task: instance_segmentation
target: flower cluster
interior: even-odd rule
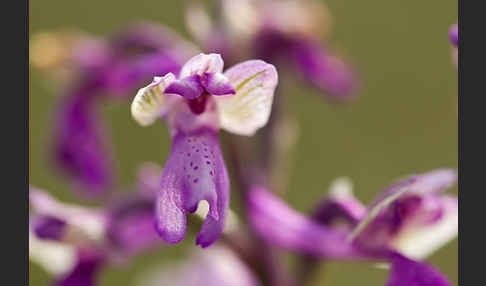
[[[365,206],[353,194],[351,181],[347,178],[338,178],[310,215],[299,213],[278,196],[269,181],[279,162],[268,163],[268,157],[286,156],[285,150],[273,145],[291,135],[274,130],[286,119],[276,103],[286,93],[281,84],[296,84],[295,76],[320,90],[329,100],[343,102],[355,97],[359,81],[353,68],[327,45],[321,45],[320,33],[331,25],[327,7],[317,1],[273,0],[219,0],[213,16],[200,3],[192,2],[186,12],[187,26],[201,50],[169,29],[153,23],[136,23],[107,40],[80,32],[62,31],[36,35],[31,48],[32,64],[44,71],[61,87],[61,96],[54,117],[52,156],[56,167],[72,181],[75,190],[92,197],[103,195],[104,199],[96,208],[60,202],[46,192],[31,186],[29,193],[29,257],[53,276],[53,285],[64,286],[99,285],[99,274],[109,267],[117,267],[149,251],[161,251],[184,240],[194,220],[188,219],[189,214],[196,214],[201,225],[195,243],[202,248],[193,248],[188,258],[137,275],[137,285],[224,285],[245,286],[268,285],[305,285],[304,277],[293,279],[290,270],[277,257],[285,250],[303,260],[303,275],[309,276],[318,264],[334,260],[367,262],[373,265],[386,264],[390,270],[386,286],[447,286],[452,285],[440,271],[422,260],[457,236],[458,216],[458,197],[444,194],[457,180],[456,169],[439,169],[407,177],[384,189],[371,204]],[[130,194],[120,195],[110,144],[117,139],[108,137],[99,109],[103,103],[118,100],[129,102],[132,117],[140,126],[165,123],[171,139],[171,148],[163,167],[148,162],[140,168]],[[234,185],[241,197],[241,214],[230,210],[230,191]],[[449,32],[457,56],[458,29],[456,24]],[[257,160],[245,160],[248,152],[265,150]],[[260,134],[251,142],[244,138]],[[223,58],[231,66],[225,70]],[[226,132],[220,143],[219,132]]]

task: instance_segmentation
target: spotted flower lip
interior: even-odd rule
[[[139,90],[132,103],[131,112],[135,120],[144,126],[151,124],[161,117],[167,124],[172,135],[172,148],[162,173],[161,184],[156,196],[156,228],[163,239],[169,243],[176,243],[184,239],[186,231],[186,212],[193,213],[197,210],[199,202],[203,200],[208,202],[209,210],[195,244],[206,247],[215,242],[223,231],[229,202],[229,180],[217,134],[220,127],[235,134],[250,136],[265,125],[270,115],[273,96],[277,83],[277,75],[275,67],[260,60],[251,60],[235,65],[223,73],[224,62],[219,54],[199,54],[188,60],[182,68],[178,78],[170,73],[156,79],[146,87]]]
[[[162,183],[156,201],[156,207],[157,229],[164,240],[170,243],[180,242],[185,236],[186,220],[185,211],[192,213],[196,211],[200,200],[205,200],[209,203],[210,208],[197,239],[197,244],[206,247],[215,241],[223,231],[227,209],[229,205],[229,180],[218,141],[216,133],[208,129],[203,129],[195,133],[176,135],[173,139],[172,150],[162,174]]]

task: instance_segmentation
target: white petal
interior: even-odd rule
[[[176,80],[174,74],[169,73],[163,77],[155,77],[153,82],[138,91],[131,105],[131,113],[134,119],[142,126],[147,126],[151,124],[169,108],[170,97],[171,96],[163,93],[165,89],[168,85]]]
[[[180,74],[179,78],[184,78],[196,74],[202,75],[204,73],[219,73],[223,71],[224,64],[223,60],[219,54],[210,53],[212,54],[205,54],[201,53],[193,57],[186,62],[182,68]]]
[[[274,93],[278,80],[277,72],[274,66],[263,61],[259,60],[250,60],[236,65],[229,69],[224,74],[229,80],[236,91],[236,95],[220,96],[214,98],[218,106],[219,116],[221,127],[228,131],[236,134],[249,136],[253,134],[267,123],[270,116]]]
[[[442,202],[444,210],[443,217],[438,222],[424,227],[411,227],[406,229],[401,233],[397,237],[392,243],[392,247],[407,256],[414,259],[423,259],[438,249],[457,236],[458,230],[458,205],[457,198],[447,196],[442,198]]]
[[[29,231],[29,259],[36,263],[52,275],[58,276],[64,274],[73,268],[76,262],[76,250],[74,246],[57,242],[53,242],[38,239],[33,233]]]

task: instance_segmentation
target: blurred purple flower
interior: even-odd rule
[[[54,120],[54,141],[53,150],[55,162],[57,166],[62,167],[60,170],[70,178],[77,185],[76,190],[81,190],[84,194],[99,195],[113,186],[113,177],[111,165],[112,158],[107,146],[109,145],[104,126],[97,109],[98,107],[93,99],[89,97],[89,93],[84,94],[69,96],[63,98],[60,106]]]
[[[29,255],[32,260],[38,263],[54,276],[54,285],[63,286],[97,285],[97,275],[105,267],[109,265],[116,265],[153,248],[163,246],[154,227],[154,212],[153,197],[141,192],[131,196],[118,198],[103,208],[91,208],[59,202],[45,192],[31,187],[30,194],[30,208]],[[155,182],[148,182],[146,177],[138,180],[145,180],[145,184],[153,185]]]
[[[252,60],[237,65],[222,73],[224,62],[219,54],[199,54],[188,61],[182,68],[178,79],[171,73],[158,77],[148,86],[139,90],[132,104],[132,116],[142,125],[149,125],[159,118],[165,119],[172,136],[172,148],[162,174],[160,188],[157,193],[156,204],[157,229],[164,240],[169,243],[176,243],[184,239],[186,231],[186,211],[192,213],[196,211],[201,200],[207,201],[209,205],[209,212],[197,238],[196,244],[206,247],[215,242],[223,231],[229,200],[229,180],[217,136],[220,127],[239,135],[252,135],[267,122],[270,114],[274,90],[277,84],[277,74],[274,67],[262,61]]]
[[[225,54],[227,58],[238,59],[250,57],[260,58],[276,65],[283,70],[296,71],[306,81],[323,92],[330,100],[337,101],[349,100],[353,97],[358,85],[355,73],[352,67],[340,58],[328,47],[320,45],[319,34],[329,27],[329,18],[327,8],[324,4],[316,1],[302,1],[289,0],[281,1],[269,0],[261,1],[229,0],[220,0],[221,9],[219,21],[212,20],[203,7],[195,4],[191,5],[187,10],[186,16],[187,24],[194,37],[206,50]]]
[[[178,73],[183,62],[197,50],[189,43],[167,28],[149,23],[138,23],[128,27],[108,42],[86,35],[52,33],[36,39],[33,45],[33,63],[39,67],[52,70],[61,65],[77,78],[72,80],[66,91],[54,120],[54,163],[75,183],[78,188],[88,195],[101,195],[113,187],[112,161],[107,142],[106,131],[96,110],[103,100],[111,98],[129,99],[126,95],[155,74]],[[48,54],[55,49],[59,54]]]
[[[388,286],[409,285],[411,284],[398,284],[397,280],[421,283],[415,285],[451,285],[439,272],[427,264],[411,260],[403,255],[416,259],[422,259],[457,235],[457,198],[439,194],[453,184],[456,179],[455,171],[445,169],[414,176],[393,185],[384,191],[369,208],[365,209],[358,201],[353,198],[350,190],[342,186],[331,192],[331,197],[320,204],[312,219],[297,213],[280,200],[264,189],[259,187],[253,188],[250,193],[248,207],[248,218],[253,229],[266,241],[284,248],[321,258],[383,260],[391,262],[392,272]]]

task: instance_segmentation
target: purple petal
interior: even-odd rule
[[[235,94],[236,92],[229,80],[226,76],[220,73],[204,73],[202,77],[202,83],[207,92],[212,95],[222,95]]]
[[[98,285],[97,279],[98,274],[102,268],[104,258],[101,254],[94,251],[88,250],[80,250],[78,254],[79,256],[78,261],[76,265],[72,271],[59,279],[52,284],[55,286],[91,286]]]
[[[66,230],[66,221],[56,217],[52,216],[41,216],[33,218],[32,222],[33,226],[33,230],[37,237],[43,239],[55,240],[57,241],[61,240]]]
[[[436,269],[428,264],[415,261],[406,258],[398,254],[393,254],[391,258],[392,267],[389,279],[388,280],[386,286],[408,286],[412,285],[417,286],[452,286],[452,284]]]
[[[457,172],[452,169],[438,169],[422,174],[413,176],[399,182],[389,187],[379,195],[371,205],[369,209],[373,208],[380,203],[389,198],[396,195],[404,190],[408,193],[416,193],[420,194],[435,193],[441,192],[452,186],[457,181]]]
[[[357,83],[354,72],[349,65],[328,50],[326,50],[317,44],[303,40],[296,39],[293,46],[293,56],[298,69],[302,74],[304,78],[328,95],[330,99],[342,100],[350,98],[353,92],[355,92]]]
[[[456,47],[458,47],[458,25],[456,24],[449,29],[449,38],[452,44]]]
[[[368,208],[369,212],[381,204],[388,200],[389,202],[386,204],[390,204],[402,194],[410,189],[413,184],[417,182],[419,178],[418,176],[411,176],[411,177],[393,184],[387,188],[380,194],[377,197],[373,202]]]
[[[106,150],[106,139],[103,134],[106,134],[92,101],[82,95],[69,96],[61,105],[60,110],[55,122],[55,161],[60,169],[69,176],[82,190],[91,195],[99,195],[111,187],[113,182],[112,174],[110,153]]]
[[[196,74],[191,76],[178,80],[170,84],[166,89],[164,93],[171,94],[177,94],[189,100],[197,98],[203,94],[204,90],[202,85],[201,80],[199,75]]]
[[[248,209],[248,213],[250,224],[256,233],[269,243],[285,248],[304,253],[326,258],[335,258],[344,259],[359,256],[356,249],[346,241],[346,233],[338,231],[317,223],[293,210],[282,201],[261,187],[253,187],[249,194]]]
[[[205,200],[209,203],[210,209],[197,240],[197,244],[205,247],[216,241],[223,229],[229,201],[229,181],[216,132],[203,128],[188,134],[179,131],[173,138],[172,149],[163,171],[162,176],[161,188],[157,197],[156,213],[157,217],[157,228],[164,241],[171,243],[179,242],[184,238],[186,229],[186,219],[185,212],[195,212],[198,206],[199,201]]]
[[[452,169],[438,169],[420,175],[420,176],[414,184],[412,188],[414,193],[415,192],[423,194],[432,193],[439,193],[451,187],[456,183],[457,179],[457,172]]]
[[[358,201],[352,197],[348,198],[337,198],[331,197],[331,198],[324,200],[317,208],[313,216],[313,217],[318,223],[331,226],[335,223],[340,224],[345,223],[351,226],[355,225],[363,218],[366,213],[365,207]]]

